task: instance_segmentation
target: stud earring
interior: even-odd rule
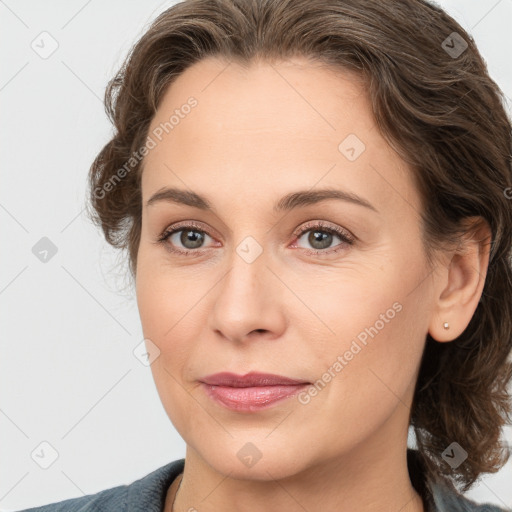
[[[449,324],[446,322],[445,321],[443,325],[444,329],[449,329]]]

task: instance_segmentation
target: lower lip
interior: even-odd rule
[[[217,402],[232,410],[249,412],[258,411],[270,407],[280,401],[294,396],[310,384],[288,385],[280,385],[256,387],[234,388],[236,387],[210,385],[205,383],[201,383],[207,394]]]

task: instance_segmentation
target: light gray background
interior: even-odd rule
[[[14,510],[92,493],[138,479],[158,467],[185,455],[185,444],[171,424],[159,400],[150,370],[131,353],[143,338],[134,297],[121,271],[113,269],[119,258],[83,214],[86,173],[92,161],[112,133],[102,106],[103,90],[133,43],[140,37],[152,19],[175,2],[108,0],[0,1],[1,66],[0,71],[0,148],[1,154],[0,223],[3,245],[0,273],[1,340],[0,377],[0,511]],[[445,0],[439,3],[474,36],[493,76],[508,96],[512,97],[512,0]],[[468,495],[474,499],[512,507],[512,460],[497,474],[485,477]],[[44,30],[50,33],[60,46],[45,60],[30,47]],[[44,264],[32,253],[32,248],[42,237],[48,237],[59,251]],[[50,461],[51,450],[39,443],[50,442],[59,456],[47,470],[38,465]],[[512,428],[505,429],[508,442],[512,443]]]

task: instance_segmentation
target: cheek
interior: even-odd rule
[[[401,272],[389,270],[384,280],[370,279],[371,285],[367,287],[352,288],[348,294],[343,293],[337,304],[339,308],[330,307],[330,323],[339,334],[335,343],[330,344],[327,359],[324,352],[317,355],[324,364],[325,373],[318,375],[322,382],[331,379],[326,388],[323,407],[319,408],[328,416],[325,423],[339,426],[336,434],[346,428],[346,436],[363,436],[380,427],[397,408],[402,409],[401,414],[408,414],[426,335],[426,326],[422,325],[422,312],[424,307],[420,295],[426,291],[418,289],[414,293],[410,293],[415,284],[422,279],[417,270],[406,275]]]
[[[182,286],[171,279],[165,278],[156,272],[149,272],[146,277],[142,272],[137,284],[137,300],[144,338],[151,340],[158,348],[160,353],[157,359],[152,363],[151,367],[158,385],[158,380],[167,380],[170,376],[166,370],[181,381],[183,376],[181,372],[193,347],[191,340],[196,337],[194,319],[200,304],[196,304],[199,298],[186,287]]]
[[[355,393],[368,388],[368,400],[372,392],[393,394],[385,388],[387,384],[399,394],[405,391],[414,375],[423,349],[428,324],[425,312],[429,301],[428,281],[424,277],[429,274],[423,263],[423,257],[420,244],[411,245],[406,255],[398,243],[380,248],[377,255],[373,253],[363,257],[339,274],[337,279],[335,274],[321,278],[314,292],[307,294],[307,288],[297,291],[298,295],[307,298],[307,304],[320,318],[325,326],[318,322],[324,334],[322,343],[315,345],[316,359],[327,369],[336,363],[340,355],[343,360],[334,373],[340,376],[333,388],[343,394],[348,387]]]
[[[410,405],[423,345],[421,332],[414,333],[410,326],[414,324],[415,311],[402,301],[393,308],[395,294],[391,293],[388,297],[383,297],[367,306],[353,304],[338,314],[336,324],[331,316],[331,323],[343,334],[324,346],[322,350],[317,347],[314,355],[317,380],[313,387],[317,396],[304,397],[303,405],[304,425],[308,425],[311,418],[317,418],[318,427],[322,429],[324,442],[316,438],[315,443],[326,448],[326,456],[334,450],[342,451],[363,441],[377,432],[388,432],[390,436],[405,424],[410,411]],[[380,314],[388,321],[381,319]]]
[[[191,311],[187,316],[187,310],[196,302],[187,296],[188,288],[181,286],[150,265],[145,265],[143,258],[138,267],[136,289],[138,306],[144,338],[148,339],[157,346],[160,353],[150,367],[159,397],[168,417],[178,432],[186,432],[188,427],[200,414],[194,407],[195,402],[188,393],[192,391],[184,380],[183,373],[189,360],[191,347],[189,336],[193,335],[190,320],[193,316]]]
[[[190,285],[190,280],[184,281],[184,270],[172,269],[164,256],[162,256],[163,249],[150,248],[141,246],[138,253],[136,287],[137,303],[143,330],[145,337],[154,338],[157,343],[162,343],[166,338],[172,337],[174,328],[195,302],[198,288]],[[191,310],[189,314],[194,314]]]
[[[141,249],[138,256],[136,287],[137,303],[144,337],[156,345],[160,353],[151,365],[152,374],[163,405],[174,424],[173,411],[180,410],[185,417],[192,401],[188,393],[191,384],[187,379],[187,370],[194,358],[194,343],[199,337],[199,330],[203,324],[197,317],[203,314],[202,310],[204,303],[201,299],[204,295],[201,279],[194,287],[190,285],[192,280],[188,272],[178,269],[172,270],[163,257],[154,258],[149,250]],[[181,402],[188,407],[179,406]]]
[[[421,355],[425,335],[417,325],[418,309],[416,303],[403,296],[397,288],[395,293],[389,286],[386,293],[371,298],[353,294],[348,297],[344,295],[338,300],[327,301],[328,307],[323,311],[325,321],[336,334],[324,338],[324,346],[317,346],[318,361],[322,361],[327,369],[338,363],[334,370],[344,374],[348,385],[353,381],[355,386],[367,387],[368,379],[372,380],[372,369],[387,382],[397,381],[404,373],[406,381],[414,370],[416,361]]]

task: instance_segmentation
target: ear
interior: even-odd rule
[[[457,249],[447,254],[447,264],[438,275],[436,283],[432,315],[429,327],[429,334],[436,340],[440,342],[448,342],[458,337],[465,329],[469,323],[478,305],[484,286],[487,273],[492,237],[492,232],[486,220],[481,217],[472,217],[464,220],[463,225],[467,226],[466,231]],[[450,325],[446,330],[443,326],[446,321]]]

